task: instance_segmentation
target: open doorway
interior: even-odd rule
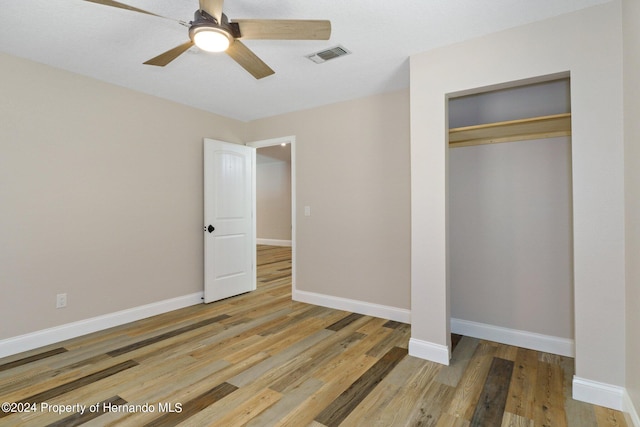
[[[296,288],[296,254],[295,179],[295,136],[284,137],[250,142],[245,145],[256,148],[256,241],[257,245],[282,246],[291,246],[291,268],[292,294]]]
[[[573,228],[570,93],[569,77],[490,91],[448,99],[449,126],[448,198],[451,322],[451,332],[567,356],[574,356]]]

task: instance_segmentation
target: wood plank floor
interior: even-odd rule
[[[627,426],[622,413],[570,399],[573,359],[456,335],[452,363],[447,367],[407,356],[410,325],[291,301],[291,257],[289,248],[258,246],[258,291],[210,304],[194,306],[42,348],[0,360],[0,402],[16,402],[11,408],[20,412],[0,412],[0,426],[209,426],[483,426],[557,426],[594,427]]]

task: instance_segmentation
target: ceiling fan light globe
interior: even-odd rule
[[[193,41],[198,48],[208,52],[222,52],[227,50],[231,42],[230,36],[223,31],[221,31],[215,28],[199,28],[193,35]]]

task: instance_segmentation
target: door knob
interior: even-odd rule
[[[212,233],[215,229],[216,228],[211,225],[210,225],[205,229],[210,233]]]

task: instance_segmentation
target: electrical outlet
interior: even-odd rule
[[[62,294],[57,294],[56,299],[56,308],[62,308],[66,307],[67,303],[67,294],[65,293],[60,293]]]

